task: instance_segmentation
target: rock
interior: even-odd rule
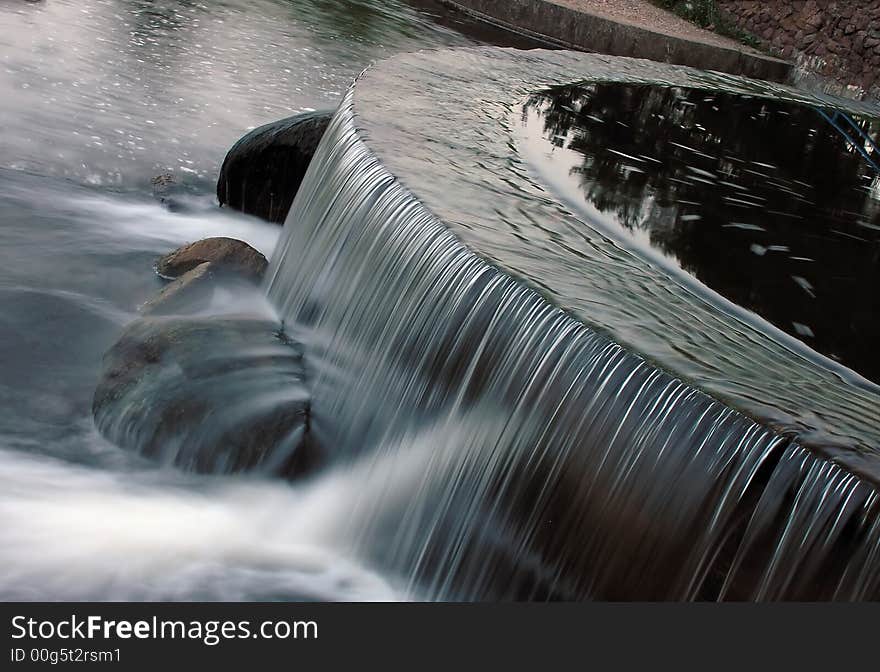
[[[275,223],[283,223],[296,193],[332,115],[328,110],[298,115],[257,128],[243,137],[231,148],[222,165],[217,186],[217,194],[221,204]]]
[[[154,176],[151,180],[153,195],[163,206],[173,212],[185,212],[188,208],[187,202],[192,195],[192,185],[188,186],[177,181],[172,173],[167,172]]]
[[[103,371],[93,399],[93,412],[97,428],[110,440],[120,446],[183,469],[204,473],[257,471],[291,477],[307,473],[321,462],[321,456],[309,434],[309,400],[302,359],[302,348],[279,332],[276,322],[248,317],[222,318],[175,318],[145,317],[128,326],[117,343],[105,354]]]
[[[162,193],[176,184],[174,177],[171,173],[163,173],[156,176],[151,179],[151,183],[153,187],[154,194],[160,197]]]
[[[205,262],[186,272],[164,287],[159,294],[146,302],[140,307],[139,312],[146,315],[172,314],[186,312],[191,312],[209,304],[213,293],[213,263]]]
[[[824,17],[821,12],[817,12],[806,19],[806,25],[815,30],[819,29],[823,26],[824,22]]]
[[[231,273],[256,282],[262,278],[268,264],[265,256],[243,241],[225,237],[211,237],[186,245],[158,259],[155,266],[157,274],[166,279],[174,279],[207,262],[212,264],[212,272]]]

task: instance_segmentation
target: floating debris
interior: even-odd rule
[[[797,322],[792,322],[792,326],[798,335],[813,338],[815,337],[814,333],[810,327],[804,324]]]
[[[791,276],[792,280],[808,294],[811,298],[815,298],[815,293],[812,284],[807,280],[801,276]]]
[[[728,224],[722,225],[722,228],[733,228],[745,230],[756,231],[764,232],[767,229],[758,225],[748,223],[736,222],[732,222]]]

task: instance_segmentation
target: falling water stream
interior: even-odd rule
[[[438,23],[439,7],[435,2],[282,0],[196,2],[172,0],[51,0],[0,4],[0,269],[0,599],[390,599],[401,596],[391,575],[384,576],[337,544],[338,503],[362,484],[340,473],[319,484],[292,487],[258,473],[235,477],[187,474],[162,461],[146,459],[105,440],[94,428],[90,410],[103,354],[161,284],[151,269],[156,257],[186,242],[218,234],[245,240],[270,256],[280,227],[217,208],[214,196],[216,173],[227,149],[250,128],[306,110],[334,108],[354,76],[375,59],[424,47],[459,46],[507,39],[497,31],[451,18]],[[226,312],[241,307],[267,320],[275,315],[260,289],[218,297]],[[176,181],[170,209],[154,197],[151,178],[167,173]]]
[[[352,465],[370,464],[372,477],[386,484],[384,492],[370,487],[353,502],[348,543],[380,565],[393,568],[419,594],[436,599],[698,599],[865,598],[877,594],[878,500],[872,486],[700,392],[588,328],[468,249],[390,174],[360,136],[350,95],[336,114],[293,207],[274,259],[269,296],[313,353],[313,428]]]
[[[594,212],[587,172],[568,193],[539,158],[555,138],[519,130],[555,78],[586,70],[644,85],[643,65],[559,54],[477,50],[401,57],[344,89],[368,60],[424,46],[461,46],[504,38],[432,21],[433,3],[272,1],[202,4],[95,0],[0,9],[4,79],[24,97],[0,100],[0,115],[15,132],[1,138],[0,255],[2,401],[0,448],[0,597],[7,599],[867,599],[880,593],[880,503],[876,489],[877,398],[870,366],[854,365],[861,350],[796,348],[768,327],[758,296],[743,322],[689,287],[686,270],[724,295],[692,267],[670,268],[626,244],[625,233],[562,206]],[[279,340],[252,342],[221,356],[235,361],[222,369],[223,418],[200,418],[199,440],[216,428],[207,424],[258,412],[279,398],[310,396],[309,433],[321,452],[321,467],[290,483],[267,474],[285,455],[270,455],[243,475],[221,460],[199,475],[181,467],[190,439],[182,433],[147,456],[109,443],[94,427],[90,410],[103,356],[160,282],[150,272],[156,255],[208,234],[242,238],[272,257],[265,287],[220,286],[199,314],[273,324]],[[264,121],[320,106],[338,108],[282,229],[216,208],[208,191],[222,153],[241,132]],[[146,414],[129,405],[98,423],[138,444]],[[263,379],[247,367],[296,343],[296,370]],[[148,177],[170,170],[181,184],[170,209],[151,197]],[[71,64],[52,70],[62,33]],[[739,84],[707,75],[701,84],[736,89]],[[591,146],[561,143],[581,161]],[[806,403],[817,388],[829,399]],[[877,223],[868,201],[864,221]]]

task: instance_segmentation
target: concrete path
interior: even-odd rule
[[[441,0],[444,4],[493,23],[541,38],[564,47],[622,56],[640,57],[663,62],[685,65],[774,81],[788,81],[793,67],[791,63],[765,55],[736,41],[701,28],[644,0]]]

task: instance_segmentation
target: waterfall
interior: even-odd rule
[[[311,428],[320,444],[332,447],[336,468],[349,474],[345,543],[406,583],[412,595],[432,599],[876,599],[880,594],[880,503],[871,484],[748,418],[601,335],[469,249],[383,166],[356,127],[352,88],[332,120],[289,213],[268,274],[268,294],[293,336],[305,345],[313,398]]]

